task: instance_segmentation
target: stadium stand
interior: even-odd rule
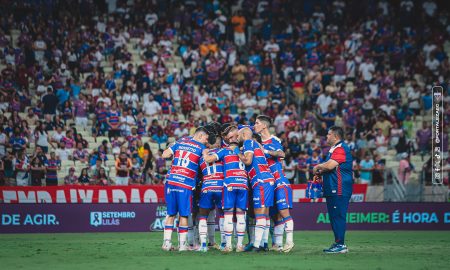
[[[280,1],[61,1],[51,0],[40,6],[40,1],[2,1],[0,33],[0,176],[2,185],[17,185],[16,178],[27,176],[29,185],[63,185],[71,167],[79,180],[65,183],[93,185],[114,184],[117,171],[116,160],[119,152],[126,152],[131,164],[130,184],[160,184],[170,164],[160,159],[161,149],[183,136],[193,134],[195,128],[212,121],[251,124],[259,112],[274,118],[274,131],[282,139],[287,155],[285,162],[286,173],[292,183],[303,183],[310,178],[311,167],[321,160],[329,148],[323,138],[329,126],[338,125],[345,129],[347,141],[352,148],[356,182],[383,185],[394,179],[402,183],[431,181],[431,85],[442,85],[446,102],[443,127],[445,162],[448,168],[449,87],[450,15],[444,1]],[[81,178],[82,168],[88,168],[88,180]]]

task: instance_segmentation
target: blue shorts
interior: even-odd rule
[[[274,193],[275,193],[274,204],[270,209],[270,211],[269,215],[272,216],[276,215],[281,210],[288,209],[292,209],[292,189],[290,186],[286,185],[281,185],[276,187]]]
[[[247,189],[243,188],[237,188],[235,187],[230,190],[228,188],[224,187],[223,194],[223,209],[233,209],[238,208],[242,210],[247,210],[248,197],[248,193]]]
[[[209,189],[211,190],[206,190],[200,194],[199,207],[205,209],[214,209],[216,206],[218,209],[222,209],[222,190],[220,189],[215,190],[213,189]]]
[[[279,210],[288,209],[292,209],[292,189],[290,186],[286,185],[281,185],[275,188],[275,202],[274,206]]]
[[[170,216],[175,216],[178,212],[180,216],[186,217],[191,214],[192,206],[192,190],[167,184],[165,186],[165,198],[167,206],[167,214]]]
[[[253,197],[254,209],[258,208],[269,207],[273,206],[274,200],[274,185],[270,185],[270,183],[258,183],[253,189]]]

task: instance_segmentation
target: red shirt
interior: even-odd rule
[[[213,105],[211,106],[210,107],[210,108],[214,113],[219,114],[221,113],[220,109],[216,106],[218,105]]]
[[[285,122],[285,128],[288,130],[292,130],[296,127],[294,126],[297,126],[297,121],[295,120],[289,120]]]
[[[193,100],[192,96],[188,93],[184,93],[182,97],[182,106],[183,110],[190,112],[193,108]]]

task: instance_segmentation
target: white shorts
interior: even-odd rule
[[[116,185],[118,185],[127,186],[128,184],[128,182],[129,178],[127,177],[122,177],[116,176]]]
[[[76,117],[75,119],[75,123],[77,126],[81,126],[85,128],[88,126],[88,121],[87,117]]]

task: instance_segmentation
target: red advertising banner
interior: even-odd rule
[[[19,203],[164,203],[164,186],[111,186],[107,187],[97,186],[58,186],[56,187],[0,187],[0,202],[12,204]],[[306,184],[301,184],[297,185],[292,185],[293,193],[293,202],[310,202],[311,200],[306,198]],[[354,184],[353,189],[352,202],[364,202],[366,197],[367,185],[363,184]],[[318,199],[319,203],[324,199]]]
[[[55,187],[0,187],[0,202],[7,203],[164,203],[164,186],[110,186],[106,187],[100,186],[57,186]]]

